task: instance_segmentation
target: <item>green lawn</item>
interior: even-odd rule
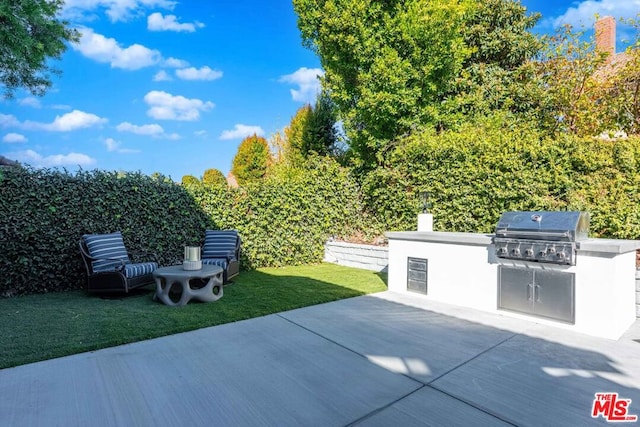
[[[0,299],[0,369],[33,362],[147,339],[255,317],[297,308],[386,290],[385,277],[378,273],[330,264],[315,265],[280,268],[268,268],[245,272],[236,277],[233,285],[225,287],[223,299],[212,303],[192,302],[183,307],[173,308],[154,301],[152,287],[125,297],[107,299],[94,296],[89,297],[85,292],[78,291]]]

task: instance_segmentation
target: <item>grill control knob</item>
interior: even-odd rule
[[[566,258],[566,254],[564,252],[561,252],[557,253],[557,258],[560,260],[564,260]]]
[[[548,253],[551,255],[557,254],[556,253],[556,248],[554,247],[552,247],[548,249]]]
[[[539,256],[541,257],[545,257],[547,256],[547,252],[546,250],[542,250],[539,252]]]
[[[532,257],[534,254],[533,249],[530,248],[525,250],[525,256],[530,257]]]
[[[521,252],[519,248],[514,248],[512,251],[512,255],[515,256],[520,256]]]
[[[498,247],[496,251],[497,255],[506,255],[507,253],[508,252],[506,247],[500,247],[499,249]]]

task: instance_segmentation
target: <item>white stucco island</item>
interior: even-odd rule
[[[492,234],[410,231],[385,233],[389,243],[389,290],[456,305],[529,320],[604,338],[617,339],[636,321],[635,295],[636,251],[640,246],[640,240],[589,239],[578,241],[576,265],[561,265],[550,263],[503,259],[496,257]]]

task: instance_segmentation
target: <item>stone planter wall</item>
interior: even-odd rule
[[[640,317],[640,269],[636,271],[636,315],[639,319]]]
[[[385,246],[379,246],[338,242],[325,242],[325,248],[324,261],[347,266],[381,272],[387,272],[388,268],[388,248]]]

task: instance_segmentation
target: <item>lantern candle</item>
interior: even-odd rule
[[[190,261],[199,261],[200,259],[200,247],[187,247],[189,246],[185,247],[185,260]]]

